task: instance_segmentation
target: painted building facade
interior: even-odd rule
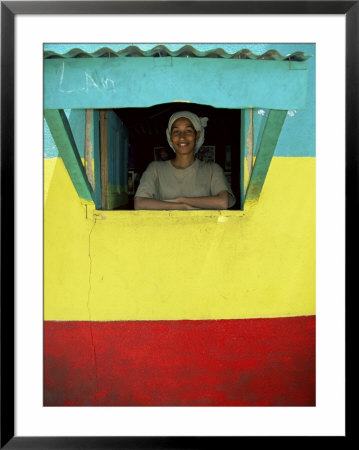
[[[315,406],[315,46],[306,44],[236,45],[140,45],[62,46],[55,44],[44,48],[44,404],[50,406]],[[196,109],[210,116],[208,127],[218,128],[204,144],[216,148],[216,156],[236,187],[237,204],[227,211],[134,211],[131,206],[127,172],[132,163],[131,148],[135,151],[140,174],[142,161],[153,157],[154,140],[148,136],[162,134],[158,116],[168,119],[173,108]],[[230,147],[231,161],[226,170],[226,151]]]

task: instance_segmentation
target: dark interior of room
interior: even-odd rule
[[[215,161],[223,168],[238,202],[231,209],[239,209],[240,187],[240,143],[241,109],[230,109],[216,108],[206,105],[182,103],[167,103],[145,108],[123,108],[114,110],[128,130],[130,148],[128,164],[129,170],[129,179],[133,176],[133,194],[137,187],[141,176],[149,163],[155,159],[155,148],[157,156],[162,147],[162,157],[170,160],[174,152],[168,145],[166,137],[166,130],[170,116],[177,111],[188,110],[202,117],[208,117],[208,122],[205,131],[205,140],[203,146],[215,146]],[[130,202],[126,209],[133,209],[133,195],[130,195]]]

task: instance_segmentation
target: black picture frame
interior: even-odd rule
[[[345,216],[346,226],[346,327],[345,334],[347,343],[353,340],[349,335],[347,320],[351,316],[349,297],[354,296],[356,278],[351,268],[358,241],[358,220],[354,211],[358,206],[358,143],[359,73],[358,63],[359,47],[359,1],[144,1],[17,1],[3,1],[1,5],[1,220],[1,438],[0,447],[7,449],[128,449],[136,448],[151,449],[167,448],[172,449],[182,448],[191,449],[238,445],[240,437],[168,437],[164,436],[152,437],[35,437],[15,436],[14,431],[15,418],[14,391],[14,283],[15,279],[14,268],[14,107],[14,48],[15,16],[19,14],[211,14],[334,14],[345,15],[346,25],[346,208]],[[349,412],[350,395],[348,397],[349,374],[347,370],[346,379],[346,433],[344,438],[351,438],[351,424]],[[346,346],[346,357],[349,350]]]

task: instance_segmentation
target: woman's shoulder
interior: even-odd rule
[[[152,169],[163,169],[169,166],[169,161],[153,161],[148,164],[147,168]]]
[[[203,161],[198,159],[198,167],[199,167],[204,170],[213,171],[223,170],[219,164],[215,162],[211,161]]]

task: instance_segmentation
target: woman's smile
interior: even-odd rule
[[[178,118],[173,124],[171,132],[171,139],[174,147],[177,152],[181,154],[186,153],[193,153],[195,146],[199,133],[195,131],[193,125],[189,119],[185,118]]]

